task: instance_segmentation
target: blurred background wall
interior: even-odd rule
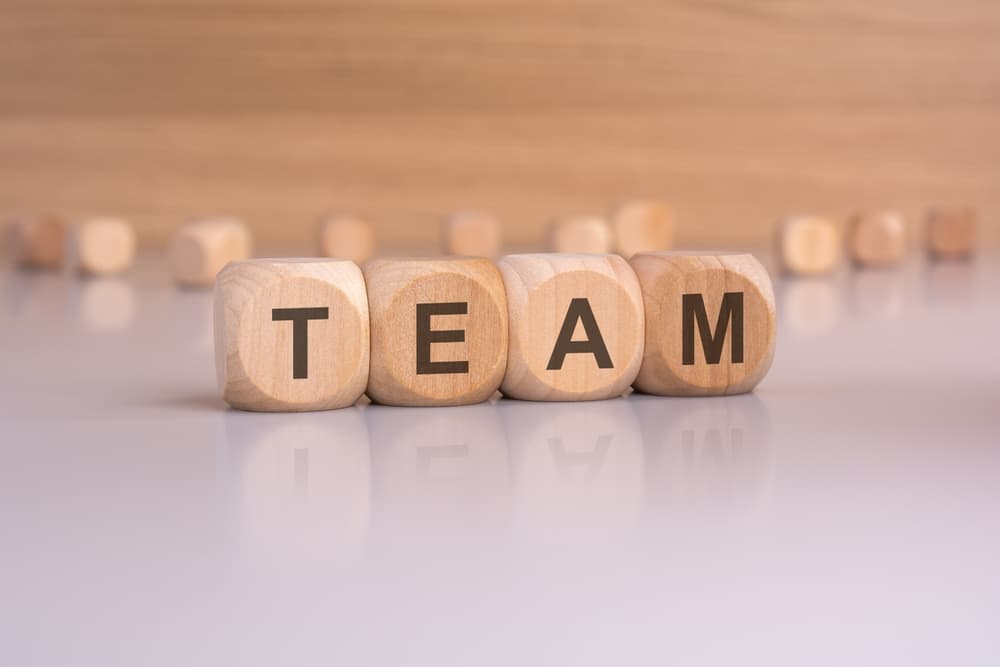
[[[985,236],[995,243],[1000,206],[1000,2],[993,0],[695,0],[654,2],[510,0],[262,0],[150,1],[1,0],[0,5],[0,212],[118,213],[134,219],[147,248],[162,244],[173,228],[192,215],[220,213],[244,215],[264,248],[308,245],[318,213],[349,210],[372,218],[385,246],[422,247],[435,244],[444,212],[466,206],[494,212],[504,221],[511,245],[528,247],[541,241],[544,221],[556,214],[604,212],[612,201],[632,196],[661,197],[674,204],[683,244],[732,246],[766,241],[775,218],[787,212],[819,212],[842,217],[858,206],[897,206],[914,220],[929,203],[975,204],[981,210]]]

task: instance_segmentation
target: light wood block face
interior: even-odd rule
[[[836,269],[840,263],[842,255],[842,238],[839,226],[831,220],[814,216],[798,216],[788,218],[780,222],[777,228],[777,255],[782,268],[786,273],[803,276],[828,274]]]
[[[499,388],[506,364],[508,341],[507,301],[502,280],[496,267],[487,258],[462,258],[433,259],[374,259],[364,266],[371,316],[371,339],[372,361],[367,394],[374,402],[404,406],[461,405],[485,401]]]
[[[975,209],[969,208],[960,208],[956,209],[933,209],[929,211],[927,217],[926,240],[928,251],[932,257],[940,259],[951,259],[968,257],[972,255],[975,249],[976,241],[977,213]]]
[[[259,259],[229,263],[219,274],[215,289],[215,342],[217,378],[225,401],[235,408],[257,411],[302,411],[332,409],[352,405],[364,392],[369,372],[369,313],[364,279],[357,265],[347,260],[301,259]]]
[[[176,232],[169,251],[171,269],[176,283],[188,287],[205,287],[213,285],[219,272],[228,262],[244,260],[250,257],[251,249],[250,232],[241,220],[233,218],[209,218],[189,223]]]
[[[644,358],[635,383],[636,389],[651,394],[678,396],[700,396],[744,393],[752,390],[764,377],[771,365],[775,344],[776,322],[774,292],[766,269],[750,254],[692,254],[663,252],[638,254],[630,262],[641,285],[646,317]]]
[[[847,248],[850,259],[857,265],[874,267],[895,265],[902,261],[906,250],[906,226],[901,214],[891,211],[870,211],[855,214],[849,222],[847,233]]]
[[[669,208],[664,204],[653,201],[633,201],[621,204],[612,212],[611,222],[616,252],[627,259],[638,252],[670,250],[673,246],[674,238],[674,225]]]
[[[66,243],[66,231],[64,223],[58,218],[51,216],[17,220],[12,223],[11,235],[13,254],[18,265],[23,268],[40,269],[55,269],[62,265],[65,257]]]
[[[549,249],[556,253],[573,253],[604,254],[612,252],[613,242],[611,229],[607,221],[602,217],[581,216],[560,219],[552,222],[549,228]]]
[[[519,254],[503,257],[498,264],[507,292],[510,322],[510,346],[506,373],[501,390],[504,395],[517,399],[562,401],[603,399],[621,395],[635,379],[642,359],[644,315],[639,284],[634,273],[625,260],[616,255]]]
[[[97,217],[84,220],[77,224],[73,231],[73,247],[78,269],[82,272],[93,275],[113,275],[128,269],[134,261],[136,249],[136,234],[134,228],[128,221],[113,217]]]
[[[374,228],[370,222],[354,216],[333,216],[320,221],[318,234],[319,254],[325,257],[333,257],[350,260],[360,265],[374,256],[376,248],[376,237]]]
[[[468,211],[462,211],[451,214],[445,221],[443,226],[444,246],[445,253],[451,255],[494,258],[499,255],[502,243],[502,233],[500,225],[496,219],[486,214]]]

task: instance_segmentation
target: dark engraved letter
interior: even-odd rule
[[[293,379],[308,379],[308,320],[326,320],[329,316],[327,307],[321,308],[272,308],[272,321],[293,321]]]
[[[707,364],[720,364],[726,330],[732,326],[731,363],[743,363],[744,358],[743,299],[743,292],[726,292],[723,297],[714,332],[710,330],[704,299],[702,294],[684,294],[682,298],[682,365],[695,365],[695,352],[694,329],[698,328]]]
[[[604,369],[613,368],[613,364],[591,308],[588,299],[584,298],[572,298],[547,366],[546,370],[558,370],[562,368],[566,355],[572,353],[588,353],[593,354],[597,362],[598,367]],[[586,341],[573,341],[572,336],[578,321],[582,322],[587,337]]]
[[[431,343],[465,342],[465,330],[431,330],[431,316],[436,315],[450,315],[459,314],[464,315],[468,313],[468,302],[454,302],[450,303],[425,303],[416,305],[416,374],[446,374],[469,373],[469,361],[451,361],[431,362]]]

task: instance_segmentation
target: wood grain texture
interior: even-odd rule
[[[229,211],[246,219],[263,249],[280,245],[311,246],[315,217],[328,210],[351,210],[371,220],[386,245],[436,247],[441,216],[458,207],[491,211],[503,223],[510,246],[541,248],[546,219],[607,210],[610,203],[639,196],[665,199],[676,213],[679,244],[742,244],[766,240],[773,220],[792,211],[814,211],[840,219],[859,208],[893,208],[916,220],[928,205],[974,205],[983,214],[985,239],[995,243],[1000,212],[1000,132],[1000,5],[992,0],[724,0],[707,1],[383,0],[355,3],[314,0],[208,0],[199,3],[158,0],[7,0],[0,10],[0,214],[54,211],[73,218],[112,210],[134,221],[146,246],[162,246],[175,228],[191,217]]]

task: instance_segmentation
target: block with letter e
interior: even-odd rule
[[[645,393],[675,396],[697,396],[735,394],[751,391],[765,376],[773,359],[776,329],[774,293],[769,276],[759,261],[749,254],[653,252],[636,254],[630,261],[641,286],[646,318],[644,356],[634,387]]]
[[[352,261],[329,259],[258,259],[228,263],[218,275],[215,288],[215,338],[217,378],[225,401],[235,408],[258,411],[301,411],[331,409],[353,405],[365,391],[369,368],[369,318],[365,282],[360,268]]]
[[[496,268],[488,259],[469,257],[435,259],[379,258],[367,262],[364,267],[370,309],[372,361],[367,394],[371,400],[381,404],[405,406],[463,405],[485,401],[499,388],[506,364],[508,333],[507,303],[502,280]]]

